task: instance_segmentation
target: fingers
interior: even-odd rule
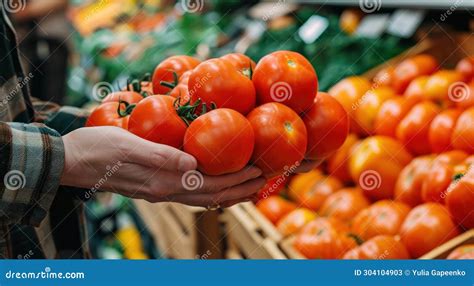
[[[205,207],[210,206],[220,205],[224,207],[229,206],[247,199],[252,197],[263,187],[265,183],[265,179],[261,178],[257,178],[246,182],[242,184],[226,189],[216,193],[186,194],[178,194],[169,196],[170,201],[178,202],[183,203],[188,205],[199,206]]]
[[[303,173],[308,172],[314,169],[319,166],[322,163],[322,159],[321,161],[309,160],[305,160],[301,162],[301,163],[295,171],[297,173]]]
[[[197,162],[194,157],[182,151],[170,146],[155,143],[136,137],[137,143],[132,146],[124,146],[124,151],[128,156],[129,162],[141,165],[164,170],[184,172],[197,169]]]
[[[252,166],[248,166],[240,171],[235,173],[218,176],[203,176],[203,183],[201,188],[195,191],[202,193],[215,193],[220,191],[243,183],[261,176],[262,172],[261,170],[257,168]],[[186,174],[182,175],[185,176]]]

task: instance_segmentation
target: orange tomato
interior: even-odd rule
[[[277,223],[277,228],[279,232],[286,236],[293,234],[300,230],[306,224],[316,218],[316,214],[312,211],[308,209],[304,208],[298,208],[289,213],[280,219]]]
[[[469,170],[461,179],[457,180],[451,184],[447,193],[446,200],[446,205],[453,218],[456,223],[460,224],[467,229],[474,229],[474,170],[472,163]]]
[[[465,244],[467,245],[463,245],[456,248],[447,256],[447,259],[474,259],[474,244]]]
[[[300,201],[303,193],[306,189],[309,186],[320,180],[323,176],[322,172],[318,169],[314,169],[306,173],[298,174],[293,177],[290,181],[288,185],[288,194],[289,198],[295,201]]]
[[[426,176],[431,168],[431,165],[434,159],[434,155],[428,155],[415,158],[407,165],[403,169],[400,174],[396,182],[394,196],[396,201],[399,201],[413,207],[417,205],[422,203],[421,192],[422,185]]]
[[[459,117],[454,128],[451,139],[451,143],[455,149],[460,149],[470,153],[474,153],[474,107],[471,107],[463,112]]]
[[[336,177],[330,176],[325,176],[312,183],[308,184],[307,188],[302,192],[300,197],[298,201],[302,206],[310,209],[316,211],[318,211],[328,197],[344,186]]]
[[[370,205],[370,203],[366,197],[365,197],[360,189],[354,188],[347,188],[338,191],[328,197],[324,202],[320,209],[319,213],[324,216],[333,217],[340,219],[341,221],[348,222],[352,220],[359,212]]]
[[[401,170],[411,161],[412,157],[403,146],[401,143],[389,137],[381,136],[373,136],[365,139],[355,148],[349,161],[350,172],[353,179],[363,191],[366,196],[373,200],[388,199],[393,197],[395,183]]]
[[[357,145],[359,141],[358,137],[354,134],[349,134],[344,143],[336,152],[336,153],[328,158],[327,163],[327,170],[329,174],[337,178],[343,182],[350,182],[352,179],[349,170],[348,164],[350,155],[352,151],[353,147]]]
[[[395,97],[387,100],[383,102],[379,109],[375,118],[374,125],[375,134],[379,135],[383,135],[392,137],[396,137],[396,129],[399,123],[411,109],[415,105],[416,101],[412,99],[403,97]]]
[[[430,153],[431,149],[428,143],[428,137],[430,124],[434,118],[440,111],[439,107],[430,101],[424,101],[415,105],[401,121],[397,127],[396,134],[397,139],[412,153],[417,155],[421,155]]]
[[[322,161],[331,155],[344,143],[349,131],[349,119],[342,105],[335,99],[328,94],[323,92],[318,92],[313,105],[309,111],[302,115],[302,118],[305,124],[308,136],[307,148],[305,158],[318,161]]]
[[[443,203],[447,194],[448,188],[452,181],[455,174],[455,166],[461,163],[466,159],[468,155],[461,151],[455,150],[444,153],[434,160],[422,184],[421,189],[422,200],[425,202],[436,202]]]
[[[464,78],[462,74],[456,71],[452,70],[440,70],[430,76],[424,88],[425,90],[426,99],[430,100],[442,106],[447,107],[454,105],[452,92],[453,92],[453,84],[462,82]]]
[[[293,245],[301,254],[310,259],[339,259],[349,250],[356,247],[356,243],[348,234],[348,228],[340,221],[334,218],[323,218],[319,217],[304,226],[296,236]]]
[[[410,209],[406,204],[390,200],[381,200],[362,210],[357,214],[352,222],[351,229],[354,234],[358,235],[361,239],[366,240],[374,237],[378,235],[394,235],[398,234],[401,226]]]
[[[379,88],[370,90],[365,93],[360,100],[358,105],[355,106],[354,117],[355,115],[355,120],[360,128],[361,132],[362,132],[368,135],[373,134],[375,129],[375,121],[378,112],[382,104],[387,100],[396,96],[396,95],[392,89],[388,87],[381,87]]]
[[[421,101],[425,99],[426,99],[425,92],[425,87],[428,80],[429,76],[420,76],[411,81],[404,93],[404,97],[412,99],[416,101]]]
[[[464,77],[465,80],[468,81],[474,78],[474,56],[469,56],[462,59],[457,63],[456,67],[456,71],[460,72]]]
[[[464,84],[465,85],[461,84],[453,88],[451,93],[453,97],[456,101],[456,106],[462,108],[462,109],[466,109],[474,106],[474,78],[468,85]]]
[[[275,224],[283,217],[287,214],[296,209],[296,205],[295,204],[284,199],[278,196],[271,196],[267,198],[259,201],[256,205],[260,212],[274,224]]]
[[[408,252],[405,246],[397,239],[393,236],[385,235],[378,235],[365,242],[361,245],[353,249],[348,251],[343,257],[343,259],[380,259],[384,260],[389,259],[409,259],[410,257]]]
[[[428,137],[432,152],[437,153],[450,150],[452,149],[451,140],[451,136],[457,120],[463,110],[457,109],[447,109],[438,114],[432,121],[429,130]]]
[[[403,93],[410,82],[417,77],[424,75],[428,75],[434,73],[438,68],[439,64],[433,56],[424,54],[420,54],[410,58],[406,59],[396,66],[394,72],[394,76],[393,87],[397,93]]]
[[[407,248],[412,258],[417,258],[423,255],[459,234],[459,232],[452,220],[448,211],[443,205],[436,203],[426,203],[416,207],[410,211],[402,225],[400,231],[401,239]]]
[[[351,130],[354,132],[361,132],[359,127],[354,119],[354,108],[360,99],[371,87],[370,81],[363,77],[358,77],[354,76],[346,78],[339,82],[329,89],[328,93],[332,96],[337,99],[339,103],[343,106],[349,117],[351,121]]]
[[[389,87],[393,85],[395,68],[392,66],[386,66],[388,67],[382,69],[374,76],[373,81],[377,86],[387,86]]]

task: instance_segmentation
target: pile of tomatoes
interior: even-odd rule
[[[221,175],[238,171],[250,164],[259,167],[268,178],[278,175],[306,160],[324,160],[335,152],[344,142],[349,131],[349,120],[344,108],[332,97],[324,93],[318,93],[318,83],[316,71],[305,57],[295,52],[287,51],[276,51],[262,58],[257,64],[245,55],[236,53],[204,61],[188,56],[171,56],[155,67],[151,81],[134,81],[123,90],[109,94],[90,116],[86,126],[98,126],[109,125],[121,127],[140,137],[154,142],[179,148],[197,158],[199,170],[208,175]]]
[[[277,228],[285,236],[293,236],[293,246],[307,258],[388,259],[418,258],[464,231],[474,227],[474,57],[463,58],[453,70],[439,70],[439,64],[433,56],[422,54],[407,59],[396,66],[382,69],[372,82],[362,77],[349,77],[336,84],[327,92],[331,97],[337,99],[350,117],[350,133],[342,146],[325,160],[321,167],[308,173],[272,180],[263,192],[262,200],[257,203],[258,208]],[[461,257],[474,257],[473,246],[464,248],[471,252]],[[275,196],[281,192],[285,196]],[[451,257],[460,257],[454,253]]]

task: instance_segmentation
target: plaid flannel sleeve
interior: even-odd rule
[[[55,197],[57,191],[64,166],[64,148],[62,140],[58,132],[41,124],[8,123],[0,122],[0,179],[4,181],[0,191],[0,220],[4,223],[20,223],[38,226],[46,215]]]

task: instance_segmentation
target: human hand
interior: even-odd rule
[[[98,189],[118,193],[129,197],[144,199],[151,202],[172,201],[197,206],[219,206],[226,207],[242,201],[254,200],[256,193],[265,183],[264,179],[260,178],[261,172],[258,168],[248,167],[236,173],[219,176],[207,176],[196,171],[197,163],[194,157],[170,146],[154,143],[140,138],[122,129],[115,127],[92,127],[78,129],[64,136],[63,140],[65,148],[65,165],[61,181],[61,185],[89,188],[94,191]]]

